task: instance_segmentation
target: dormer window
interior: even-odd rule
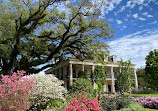
[[[114,61],[113,57],[114,56],[110,57],[109,56],[108,61],[113,62]]]
[[[112,56],[111,58],[111,62],[114,62],[114,60]]]

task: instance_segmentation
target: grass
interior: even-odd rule
[[[138,103],[137,102],[133,102],[126,108],[124,108],[118,111],[158,111],[158,110],[154,109],[151,109],[145,108]],[[153,97],[158,97],[158,93],[153,93],[155,94],[124,94],[127,96],[140,97],[138,96],[146,97],[150,97],[148,96]]]
[[[154,97],[158,97],[158,93],[154,93],[156,94],[125,94],[128,96],[141,96],[148,97],[149,96]]]
[[[136,102],[131,102],[131,104],[126,108],[124,108],[120,110],[115,110],[118,111],[158,111],[155,109],[151,109],[145,108]]]

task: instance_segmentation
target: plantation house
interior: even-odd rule
[[[90,77],[91,72],[93,72],[96,65],[101,65],[105,68],[105,72],[107,76],[106,77],[106,82],[103,89],[103,92],[115,92],[115,82],[116,78],[115,75],[118,71],[119,67],[119,61],[116,60],[116,55],[111,55],[113,56],[105,56],[104,60],[105,62],[105,64],[99,63],[95,63],[94,60],[87,60],[81,61],[77,59],[74,57],[67,58],[67,59],[61,62],[50,69],[44,72],[47,74],[53,74],[59,79],[64,81],[64,88],[65,86],[68,90],[69,88],[69,86],[74,82],[77,77],[77,75],[80,70],[85,71],[87,72],[89,79]],[[135,81],[135,89],[138,89],[137,75],[136,74],[135,66],[136,65],[132,64],[132,68],[134,73]]]

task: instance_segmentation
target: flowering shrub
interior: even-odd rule
[[[31,99],[32,105],[30,110],[38,110],[45,109],[47,106],[47,104],[51,103],[53,99],[54,100],[57,99],[65,101],[63,100],[65,100],[64,95],[65,93],[66,95],[67,91],[63,86],[61,86],[64,82],[60,80],[53,75],[52,74],[49,74],[45,75],[36,75],[29,78],[33,78],[36,77],[36,79],[34,89],[35,89],[31,94]]]
[[[132,100],[137,102],[141,104],[143,107],[153,109],[158,109],[158,97],[139,97],[137,98],[132,98]]]
[[[67,105],[68,106],[64,108],[64,111],[93,111],[91,110],[95,111],[99,111],[103,108],[100,107],[100,105],[96,99],[87,99],[86,94],[84,91],[81,91],[82,95],[83,96],[78,98],[76,97],[70,101],[71,102]]]
[[[17,73],[14,72],[12,75],[12,76],[5,75],[4,77],[2,74],[2,77],[0,85],[0,103],[1,107],[0,110],[3,111],[23,111],[28,109],[30,105],[29,100],[29,96],[31,89],[31,88],[34,84],[34,78],[33,80],[29,80],[27,77],[23,77],[24,73],[27,73],[24,71],[17,71]]]

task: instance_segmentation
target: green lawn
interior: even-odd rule
[[[143,96],[147,97],[150,96],[154,97],[158,97],[158,93],[154,93],[156,94],[127,94],[125,95],[132,96]]]
[[[127,108],[124,108],[120,110],[115,110],[118,111],[158,111],[158,110],[154,109],[150,109],[142,107],[141,105],[136,102],[132,102]]]
[[[118,111],[158,111],[158,110],[154,109],[150,109],[142,107],[141,105],[136,102],[132,102],[129,106],[130,107],[124,108]],[[137,97],[139,96],[150,97],[148,96],[154,97],[158,97],[158,93],[154,93],[156,94],[124,94],[128,96],[132,96],[135,97],[133,96]]]

